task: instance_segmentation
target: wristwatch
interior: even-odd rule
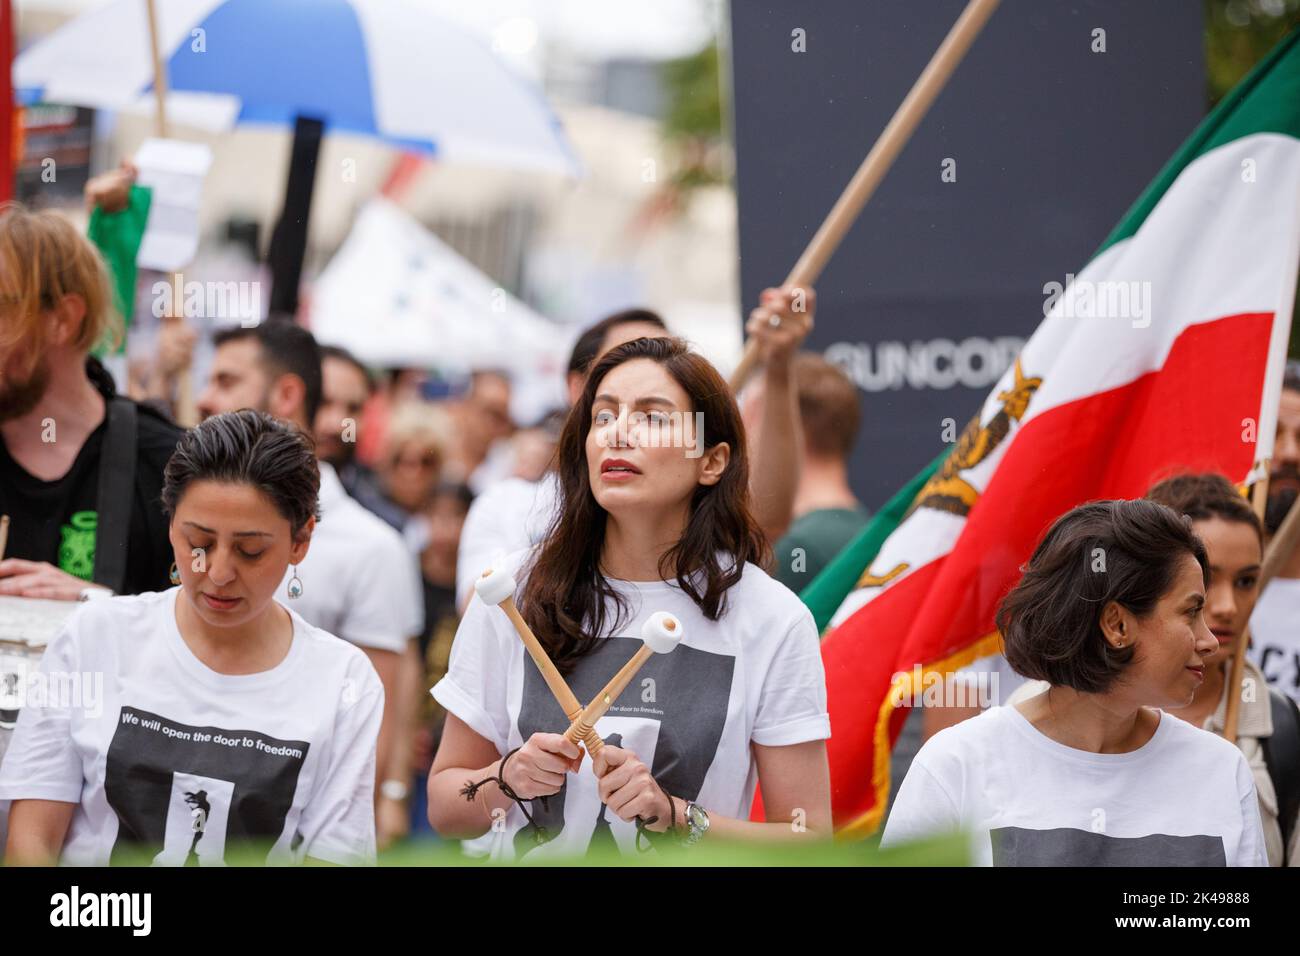
[[[409,787],[405,782],[395,779],[389,779],[382,782],[380,789],[381,795],[386,798],[393,801],[398,802],[404,801],[408,797],[409,791]]]
[[[687,828],[687,832],[682,841],[683,846],[691,846],[699,842],[708,831],[710,824],[708,815],[704,808],[693,802],[687,802],[684,812]]]

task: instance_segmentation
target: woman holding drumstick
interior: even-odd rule
[[[561,507],[547,537],[533,550],[517,555],[520,611],[580,701],[588,701],[640,647],[641,625],[657,610],[681,620],[684,638],[672,653],[652,656],[595,727],[606,744],[587,771],[582,752],[561,735],[568,722],[504,614],[477,598],[470,603],[455,640],[448,674],[432,691],[449,715],[429,781],[430,821],[444,837],[470,838],[494,831],[493,856],[579,855],[601,839],[631,850],[643,825],[649,840],[668,830],[682,843],[725,838],[805,838],[830,831],[830,791],[824,741],[829,735],[824,679],[813,617],[794,595],[760,570],[767,548],[748,508],[748,466],[743,428],[732,394],[715,369],[676,338],[641,338],[612,349],[595,365],[565,425],[557,453]],[[768,823],[748,821],[756,781],[761,785]]]

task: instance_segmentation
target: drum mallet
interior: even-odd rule
[[[583,711],[582,706],[515,605],[514,596],[517,585],[512,575],[505,571],[489,568],[475,583],[475,590],[485,603],[499,606],[506,614],[555,699],[571,724],[579,718]],[[604,742],[592,730],[584,736],[570,738],[573,743],[584,742],[588,751],[592,756],[602,748]]]
[[[651,655],[657,653],[665,654],[673,651],[683,639],[683,628],[680,621],[670,613],[659,611],[651,615],[642,626],[641,634],[644,644],[596,696],[572,723],[565,735],[571,742],[588,741],[594,734],[594,726],[598,719],[605,714]],[[601,748],[592,749],[588,742],[588,750],[594,758]]]

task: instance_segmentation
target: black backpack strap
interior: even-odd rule
[[[1290,697],[1274,688],[1269,688],[1270,708],[1273,727],[1272,736],[1260,740],[1264,759],[1277,796],[1278,818],[1283,840],[1284,866],[1290,862],[1286,855],[1290,846],[1296,817],[1300,809],[1300,710]]]
[[[118,396],[107,401],[107,427],[100,453],[96,502],[97,512],[93,581],[121,594],[125,582],[128,541],[134,493],[137,459],[137,409],[132,401]]]

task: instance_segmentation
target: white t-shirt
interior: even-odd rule
[[[706,811],[726,817],[748,818],[758,774],[750,745],[783,746],[827,738],[831,735],[817,629],[810,612],[793,593],[752,564],[746,564],[741,580],[727,592],[727,610],[718,622],[709,621],[675,582],[610,582],[628,601],[629,615],[616,635],[602,640],[565,679],[581,703],[588,703],[641,646],[641,624],[655,611],[669,611],[682,621],[684,639],[672,653],[652,656],[595,728],[607,743],[633,751],[671,795],[698,802]],[[448,674],[431,690],[438,702],[506,754],[536,732],[562,733],[569,724],[503,611],[473,598],[453,643]],[[585,757],[578,773],[568,775],[564,789],[546,800],[532,800],[530,814],[555,837],[538,848],[518,806],[511,806],[500,832],[489,834],[493,858],[580,856],[592,842],[611,839],[624,852],[635,852],[636,824],[622,821],[601,803],[590,759]]]
[[[1250,621],[1251,644],[1247,655],[1260,669],[1268,683],[1300,702],[1300,579],[1275,577],[1261,594]]]
[[[222,865],[227,843],[249,838],[271,844],[268,863],[301,862],[305,856],[340,864],[371,862],[375,855],[373,800],[375,745],[383,708],[383,689],[364,653],[292,614],[294,632],[288,655],[272,669],[249,675],[224,675],[210,669],[191,652],[174,622],[179,587],[167,591],[89,601],[71,617],[44,654],[39,670],[43,682],[30,689],[0,771],[0,800],[42,799],[77,803],[60,860],[71,865],[108,865],[120,849],[153,851],[157,865]]]
[[[419,635],[423,627],[423,594],[418,563],[407,548],[402,535],[348,496],[332,466],[320,461],[320,519],[314,529],[307,556],[296,568],[304,591],[298,599],[278,598],[311,624],[359,646],[403,653],[408,640]],[[283,596],[295,569],[289,567],[279,593]]]
[[[971,706],[1000,706],[1005,704],[1010,696],[1026,682],[1026,678],[1012,670],[1003,653],[997,653],[978,659],[958,669],[953,679],[962,685],[960,697],[953,690],[954,698]]]
[[[504,558],[534,546],[542,540],[558,508],[559,489],[557,476],[552,471],[535,483],[519,478],[507,478],[492,485],[474,499],[464,523],[458,549],[457,572],[457,601],[462,610],[471,592],[474,580],[490,567],[495,567]]]
[[[1242,753],[1227,741],[1163,712],[1153,737],[1138,750],[1121,754],[1098,754],[1067,747],[1042,734],[1013,706],[1000,706],[935,734],[916,755],[890,812],[881,843],[882,847],[965,828],[975,834],[976,862],[985,866],[1268,866],[1253,776]]]

